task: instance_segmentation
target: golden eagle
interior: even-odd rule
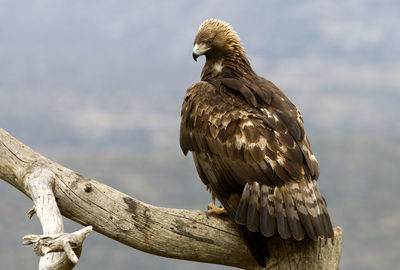
[[[292,237],[298,241],[307,236],[315,241],[320,237],[333,238],[333,231],[325,200],[321,194],[316,182],[319,174],[319,166],[305,133],[302,117],[299,111],[280,89],[267,79],[259,76],[253,71],[237,34],[229,24],[215,19],[208,19],[201,24],[194,41],[193,56],[195,60],[201,55],[205,55],[206,61],[201,74],[201,81],[191,85],[184,98],[181,114],[180,145],[185,156],[190,150],[200,178],[211,192],[221,203],[235,224],[237,224],[241,234],[252,254],[261,266],[265,267],[268,254],[266,239],[278,232],[281,238],[286,239]]]

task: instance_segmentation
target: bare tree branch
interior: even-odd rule
[[[78,260],[82,247],[83,242],[88,235],[92,230],[92,226],[88,226],[76,232],[72,233],[64,233],[48,235],[27,235],[23,237],[23,245],[34,245],[34,249],[35,253],[39,256],[43,256],[49,253],[54,252],[65,252],[65,254],[68,258],[73,264],[77,264]]]
[[[53,188],[55,199],[62,215],[86,226],[90,225],[98,232],[127,245],[151,254],[174,258],[227,265],[247,269],[258,269],[257,264],[251,255],[231,222],[227,218],[213,217],[207,217],[203,211],[172,209],[153,206],[139,201],[127,195],[101,183],[78,174],[40,155],[14,138],[4,130],[0,129],[0,178],[11,184],[32,199],[34,199],[30,191],[29,182],[30,176],[39,170],[44,170],[52,174],[54,179]],[[294,240],[282,240],[278,237],[273,237],[268,243],[271,256],[267,263],[269,269],[338,269],[340,259],[342,240],[342,232],[340,228],[335,228],[335,239],[322,239],[316,242],[309,240],[299,242]]]

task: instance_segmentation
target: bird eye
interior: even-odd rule
[[[206,40],[207,45],[208,44],[211,44],[212,43],[212,39],[210,39]]]

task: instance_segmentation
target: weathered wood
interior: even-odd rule
[[[72,264],[77,264],[82,248],[83,242],[88,235],[92,230],[92,226],[87,226],[82,229],[77,231],[73,233],[65,233],[46,235],[27,235],[23,237],[23,245],[33,245],[35,253],[39,256],[43,256],[50,253],[57,253],[65,252],[65,256],[70,260]],[[48,269],[49,266],[44,266],[43,269]],[[54,270],[54,265],[49,268]],[[62,260],[66,260],[63,257]],[[58,264],[57,262],[54,264]]]
[[[53,173],[46,168],[36,167],[36,170],[26,176],[26,186],[31,197],[34,203],[34,208],[42,226],[43,234],[47,235],[52,234],[62,233],[64,229],[62,218],[61,214],[57,206],[53,192],[54,182]],[[43,254],[39,263],[39,270],[55,269],[57,265],[63,264],[62,262],[66,260],[65,254],[61,252],[55,252],[48,254]]]
[[[227,218],[213,217],[207,217],[204,211],[173,209],[153,206],[139,201],[127,195],[101,183],[78,174],[42,156],[18,141],[5,131],[0,129],[0,178],[11,184],[31,198],[26,184],[30,174],[38,168],[44,168],[54,173],[54,192],[61,214],[83,225],[91,225],[98,232],[127,245],[145,252],[167,257],[226,265],[247,269],[259,269],[231,222]],[[340,228],[335,228],[335,239],[322,239],[316,242],[307,240],[300,242],[293,240],[284,241],[276,237],[271,239],[268,243],[271,256],[267,263],[267,269],[339,269],[342,240],[342,232]]]
[[[55,269],[64,270],[72,270],[78,262],[84,240],[92,229],[91,225],[77,232],[70,234],[63,233],[64,227],[62,217],[57,205],[53,190],[55,186],[55,174],[50,170],[45,167],[37,166],[30,168],[30,172],[25,175],[25,187],[35,205],[28,212],[29,219],[36,213],[41,223],[44,236],[32,235],[24,236],[24,240],[23,244],[33,244],[35,253],[39,256],[42,256],[39,263],[39,270]]]

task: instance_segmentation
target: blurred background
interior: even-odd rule
[[[240,36],[255,71],[271,80],[286,93],[302,112],[307,132],[321,168],[320,187],[326,198],[334,226],[340,226],[345,230],[341,269],[399,269],[400,189],[400,122],[398,118],[400,99],[400,1],[343,1],[187,1],[104,1],[0,0],[0,127],[38,152],[80,173],[109,185],[147,203],[174,208],[205,209],[211,199],[197,175],[190,157],[184,157],[178,143],[181,103],[186,90],[190,84],[199,80],[204,58],[195,64],[191,56],[193,39],[201,22],[212,17],[224,20],[232,24]],[[26,213],[32,205],[31,201],[4,181],[0,181],[0,259],[3,269],[36,269],[38,261],[31,248],[22,246],[22,235],[42,232],[35,215],[31,221],[26,218]],[[76,269],[231,269],[227,267],[168,259],[142,253],[93,232],[85,242],[83,255]],[[66,231],[80,229],[80,225],[67,220]]]

